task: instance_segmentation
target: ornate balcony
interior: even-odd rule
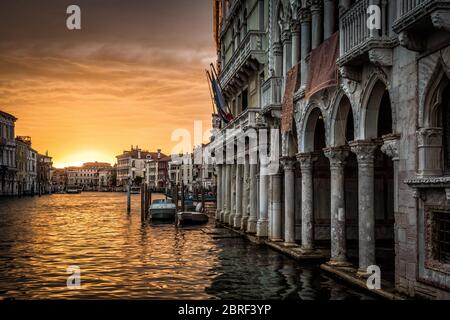
[[[255,128],[261,125],[263,120],[261,113],[260,115],[261,110],[256,108],[248,108],[238,115],[235,119],[225,126],[222,130],[233,129],[241,129],[245,131],[246,130],[250,128]]]
[[[267,79],[262,86],[262,113],[265,114],[270,112],[274,116],[280,116],[281,110],[282,99],[281,94],[282,90],[283,80],[281,77],[272,77]]]
[[[400,35],[399,36],[400,44],[411,50],[420,51],[424,48],[422,46],[423,34],[425,34],[433,29],[442,29],[450,32],[450,0],[399,0],[397,9],[398,11],[397,19],[393,26],[393,30]]]
[[[226,91],[228,86],[235,84],[239,85],[247,76],[250,71],[254,71],[258,69],[258,63],[263,64],[266,60],[266,54],[265,33],[258,31],[249,31],[229,60],[224,66],[220,75],[220,79],[221,85]]]
[[[360,0],[342,15],[340,19],[340,57],[338,61],[339,66],[352,65],[361,65],[369,61],[379,65],[386,66],[392,65],[392,48],[396,43],[396,39],[389,36],[389,31],[387,25],[388,14],[387,13],[387,6],[386,2],[379,0]],[[369,5],[379,5],[381,8],[381,30],[368,28],[367,23],[368,16],[367,12]]]

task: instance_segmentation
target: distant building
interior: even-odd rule
[[[16,174],[17,170],[16,163],[16,152],[15,129],[15,123],[17,118],[12,115],[2,111],[0,111],[0,195],[13,195],[17,194],[17,185]]]
[[[17,189],[17,194],[22,195],[26,194],[28,190],[27,182],[28,178],[28,157],[29,151],[31,147],[31,139],[28,137],[16,137],[16,165],[17,169],[16,173]]]
[[[111,191],[115,190],[116,178],[116,168],[115,166],[113,167],[106,168],[101,168],[98,173],[98,191]]]
[[[193,169],[193,155],[187,153],[183,155],[173,155],[172,159],[169,163],[169,172],[170,180],[172,184],[179,184],[183,183],[184,186],[188,186],[189,190],[192,191],[192,184],[194,180],[193,174],[194,170]]]
[[[137,146],[135,147],[131,146],[131,151],[125,151],[120,155],[116,156],[117,160],[117,186],[122,187],[124,191],[130,178],[133,185],[138,185],[142,182],[151,182],[147,177],[147,162],[149,162],[148,166],[151,173],[151,179],[156,179],[153,181],[157,181],[160,179],[166,179],[168,173],[164,173],[167,171],[166,164],[157,162],[158,156],[161,160],[166,157],[161,151],[155,152],[144,151]]]
[[[38,189],[37,186],[37,158],[38,152],[30,147],[28,150],[27,163],[27,193],[30,195],[35,195]]]
[[[96,162],[90,162],[86,163],[79,167],[67,167],[65,171],[67,178],[67,185],[72,187],[75,186],[79,187],[86,191],[97,191],[101,185],[100,182],[100,174],[102,174],[102,178],[104,179],[105,172],[111,172],[113,168],[110,163]]]
[[[149,187],[153,189],[158,189],[165,188],[169,182],[168,165],[169,161],[171,161],[171,158],[162,153],[160,149],[158,149],[156,154],[154,153],[150,153],[150,157],[147,158],[145,172],[146,182]]]
[[[52,168],[52,192],[62,192],[66,190],[67,182],[67,176],[66,171],[67,170],[63,169],[54,168],[53,170]]]
[[[194,148],[193,157],[193,164],[192,168],[193,172],[193,183],[196,188],[202,187],[203,189],[208,190],[212,189],[215,185],[215,181],[214,168],[213,164],[206,161],[211,158],[206,156],[209,154],[209,144],[203,144]]]
[[[48,156],[48,151],[45,155],[39,154],[37,156],[37,178],[38,194],[50,194],[52,190],[52,170],[53,166],[52,157]]]

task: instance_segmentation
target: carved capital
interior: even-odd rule
[[[442,142],[442,136],[443,132],[442,128],[431,127],[429,128],[420,128],[417,132],[418,147],[441,146]]]
[[[311,12],[309,8],[301,8],[299,11],[299,19],[301,23],[309,23],[311,20]]]
[[[294,34],[299,34],[301,30],[301,28],[300,21],[298,20],[292,20],[290,25],[291,31]]]
[[[298,154],[297,155],[297,160],[299,161],[301,170],[303,171],[312,169],[314,161],[318,160],[314,157],[313,153],[300,153]]]
[[[374,164],[375,152],[379,144],[372,141],[366,140],[357,140],[359,141],[354,141],[349,144],[352,152],[356,154],[359,166],[360,165],[372,165]]]
[[[381,147],[381,151],[391,158],[392,158],[393,162],[399,159],[399,141],[400,135],[396,134],[390,134],[382,137],[383,139],[383,144]]]
[[[313,15],[316,14],[320,14],[320,13],[322,10],[323,5],[323,1],[321,0],[311,0],[311,12]]]
[[[294,170],[296,159],[293,157],[282,157],[281,160],[281,162],[285,171],[290,171]]]
[[[333,169],[341,169],[345,167],[347,157],[349,156],[350,152],[349,148],[347,147],[332,147],[330,148],[326,148],[323,150],[326,157],[329,159],[330,163],[330,168]]]

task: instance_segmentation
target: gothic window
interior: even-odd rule
[[[450,83],[447,84],[442,93],[442,102],[440,108],[441,108],[440,117],[441,115],[440,123],[442,123],[443,135],[443,145],[444,153],[443,151],[444,161],[444,169],[446,172],[450,172]]]
[[[433,215],[433,237],[432,235],[433,258],[438,261],[445,264],[450,264],[450,212],[434,212]]]

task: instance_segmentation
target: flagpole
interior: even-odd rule
[[[208,71],[208,70],[205,69],[206,76],[207,78],[208,86],[210,93],[211,100],[213,108],[213,113],[215,114],[219,113],[218,112],[215,105],[212,91],[211,84],[212,81],[211,76]]]
[[[212,72],[214,76],[217,80],[218,85],[222,92],[223,92],[223,89],[220,82],[218,78],[218,75],[215,68],[213,63],[211,63],[210,66]],[[234,116],[228,104],[226,104],[228,111],[233,117],[234,119]]]

